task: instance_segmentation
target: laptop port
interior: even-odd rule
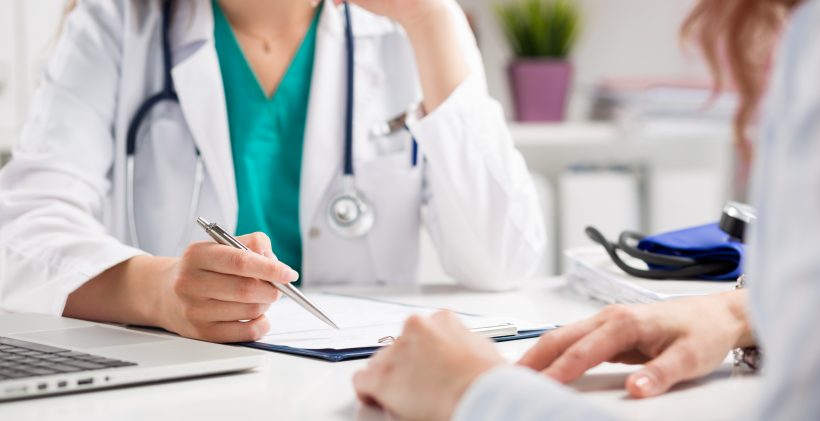
[[[5,393],[9,395],[20,394],[26,393],[28,390],[27,386],[11,386],[13,387],[9,387],[5,388]]]
[[[68,382],[64,380],[62,380],[57,382],[57,387],[60,388],[65,388],[68,384]]]
[[[77,381],[77,385],[80,386],[85,385],[89,385],[93,384],[94,380],[93,378],[84,378],[86,379],[81,379]]]
[[[47,384],[45,383],[41,383],[37,385],[37,389],[42,391],[47,389]]]

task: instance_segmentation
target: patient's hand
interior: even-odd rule
[[[662,394],[676,383],[705,375],[717,368],[732,348],[739,346],[751,346],[753,342],[746,313],[746,294],[743,290],[647,305],[611,306],[606,308],[594,317],[565,326],[542,336],[538,343],[523,356],[518,363],[538,370],[563,383],[571,382],[593,367],[605,361],[646,365],[626,379],[626,388],[633,397],[646,397]]]
[[[485,338],[467,331],[454,314],[447,312],[439,312],[429,318],[414,316],[408,319],[401,335],[394,344],[378,352],[370,361],[366,369],[357,372],[353,380],[359,399],[368,404],[378,404],[404,419],[443,420],[450,419],[461,397],[468,387],[480,374],[504,362],[492,342]]]

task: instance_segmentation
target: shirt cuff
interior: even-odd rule
[[[474,381],[463,396],[453,415],[453,421],[504,420],[508,421],[541,420],[547,419],[556,420],[566,420],[585,419],[606,420],[614,418],[592,406],[571,390],[529,369],[518,366],[503,366],[488,371]]]

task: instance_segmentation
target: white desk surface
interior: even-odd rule
[[[391,419],[380,410],[364,407],[356,401],[351,381],[353,373],[365,364],[366,360],[333,363],[269,352],[269,365],[252,372],[21,401],[0,404],[0,420],[31,420],[193,420],[202,421],[220,419],[245,420],[377,420]],[[716,420],[736,418],[744,411],[743,402],[753,402],[759,383],[756,377],[731,376],[731,367],[727,364],[716,373],[703,380],[688,383],[661,397],[642,400],[629,399],[623,387],[624,379],[635,367],[604,363],[571,386],[588,397],[590,405],[597,405],[627,420]],[[342,291],[408,303],[444,307],[466,312],[511,316],[561,325],[593,314],[601,307],[573,296],[557,277],[534,282],[517,291],[498,293],[482,293],[466,291],[455,286],[433,285],[405,289],[369,288],[349,288]],[[509,360],[514,360],[533,344],[534,339],[499,344],[500,350]]]

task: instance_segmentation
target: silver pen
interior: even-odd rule
[[[294,286],[290,283],[282,283],[272,282],[273,285],[288,297],[318,318],[335,329],[340,329],[318,306],[311,301]],[[243,244],[215,223],[210,223],[200,216],[196,222],[218,243],[224,245],[251,252],[253,252]]]

